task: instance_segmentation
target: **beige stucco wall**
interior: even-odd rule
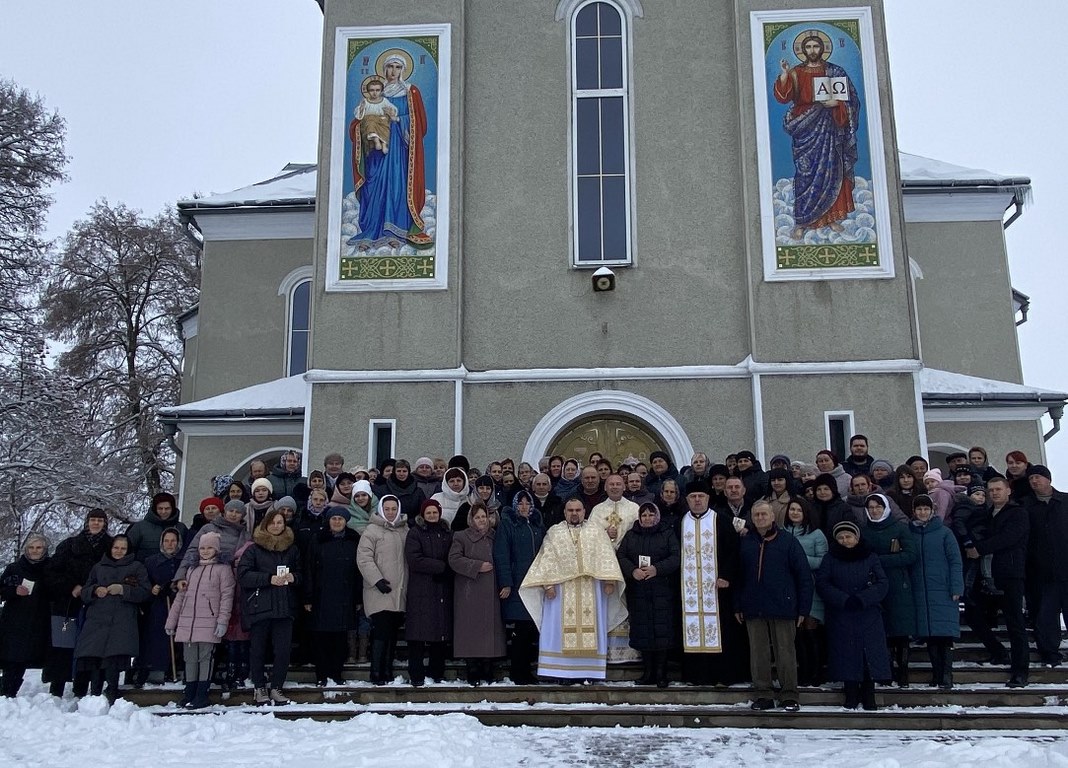
[[[961,422],[936,422],[927,424],[928,445],[942,444],[957,446],[966,451],[973,446],[981,446],[987,450],[990,463],[1001,472],[1005,471],[1005,455],[1011,451],[1022,450],[1032,463],[1045,463],[1045,454],[1041,421]],[[945,453],[946,448],[938,447]]]

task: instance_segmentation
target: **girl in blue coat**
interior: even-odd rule
[[[919,558],[910,571],[915,611],[917,636],[925,639],[932,668],[931,685],[946,690],[952,689],[953,640],[960,635],[959,612],[959,600],[964,590],[962,558],[955,536],[934,513],[934,505],[930,496],[920,495],[915,498],[913,505],[914,518],[909,525],[914,538],[918,544]]]
[[[845,708],[854,709],[862,703],[865,710],[875,710],[874,681],[890,678],[890,667],[881,604],[887,594],[889,585],[878,555],[874,554],[861,539],[860,527],[852,520],[844,520],[834,526],[828,552],[816,574],[816,590],[824,600],[829,645],[828,668],[829,678],[845,682]]]

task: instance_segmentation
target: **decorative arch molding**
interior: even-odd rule
[[[299,446],[289,445],[287,446],[276,446],[259,450],[247,456],[240,462],[230,470],[228,474],[244,482],[244,478],[237,475],[243,468],[247,474],[247,469],[252,461],[259,459],[263,460],[268,459],[275,458],[288,451],[295,451],[301,455],[301,449]]]
[[[283,278],[279,285],[278,292],[278,296],[289,296],[293,289],[302,282],[313,278],[313,267],[310,265],[304,265],[293,270]]]
[[[577,395],[564,401],[546,413],[533,430],[523,450],[523,458],[535,466],[555,438],[566,428],[577,420],[588,415],[610,413],[622,414],[642,421],[658,433],[667,443],[666,448],[677,466],[681,466],[680,460],[686,464],[693,453],[693,446],[684,429],[670,413],[652,400],[633,393],[621,390],[598,390]]]
[[[562,21],[569,18],[579,7],[591,1],[589,0],[560,0],[557,6],[555,17],[555,21]],[[618,7],[626,14],[633,18],[643,18],[644,12],[640,0],[606,0],[610,3]]]
[[[969,450],[968,446],[963,446],[952,443],[942,442],[930,442],[926,447],[929,452],[932,450],[944,453],[963,452],[967,454]]]

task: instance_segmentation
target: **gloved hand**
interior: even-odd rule
[[[165,628],[165,631],[166,635],[173,637],[177,631],[173,628]]]
[[[224,637],[226,633],[227,629],[227,624],[223,623],[217,623],[214,632],[214,636],[220,639]]]
[[[859,597],[855,595],[850,595],[846,600],[844,606],[846,610],[859,611],[863,609],[863,603]]]
[[[392,589],[388,580],[384,579],[380,579],[375,585],[378,590],[383,594],[387,594],[391,593]]]

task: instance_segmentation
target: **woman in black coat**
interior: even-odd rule
[[[536,658],[539,635],[537,627],[519,596],[519,589],[544,540],[545,530],[542,525],[542,514],[537,508],[530,492],[523,490],[515,495],[512,507],[506,508],[494,540],[494,562],[502,614],[509,640],[510,678],[514,684],[534,684],[538,681],[532,670]]]
[[[94,508],[87,515],[83,530],[61,542],[50,560],[46,578],[51,606],[52,623],[55,628],[47,661],[43,671],[43,679],[50,684],[50,695],[62,698],[66,682],[73,680],[73,693],[77,698],[87,695],[89,688],[89,675],[84,672],[73,672],[73,649],[83,605],[80,598],[82,589],[92,569],[110,550],[112,538],[107,532],[107,515],[102,509]]]
[[[842,680],[845,684],[845,708],[855,709],[862,701],[864,710],[875,710],[874,681],[890,679],[890,663],[883,622],[881,605],[889,590],[889,583],[878,556],[862,541],[860,526],[849,520],[836,524],[828,552],[816,573],[816,590],[825,602],[826,623],[828,638],[828,675],[831,680]]]
[[[307,562],[304,572],[304,609],[310,615],[309,628],[312,634],[312,653],[318,685],[325,686],[330,679],[339,684],[343,682],[343,666],[348,653],[348,633],[357,628],[357,615],[362,599],[362,581],[356,563],[356,553],[360,538],[356,531],[346,526],[351,516],[345,507],[331,505],[323,514],[327,523],[314,533],[309,544]]]
[[[813,524],[820,528],[830,541],[833,529],[839,523],[846,520],[854,522],[859,526],[864,524],[865,520],[845,501],[841,497],[837,480],[831,473],[822,473],[816,479],[814,485],[814,499],[812,503]]]
[[[86,619],[80,631],[74,653],[77,668],[90,674],[90,693],[97,696],[104,692],[109,703],[114,703],[118,696],[119,677],[139,650],[139,624],[140,605],[149,599],[151,589],[144,565],[137,560],[128,537],[119,534],[112,541],[110,550],[93,568],[81,592],[81,599],[86,605]],[[102,690],[106,680],[107,690]]]
[[[661,519],[660,511],[654,503],[644,503],[639,508],[638,519],[619,545],[617,557],[626,582],[626,596],[630,622],[630,646],[642,653],[643,673],[638,685],[650,685],[654,683],[661,688],[667,688],[667,654],[675,643],[676,631],[675,580],[680,567],[680,544],[673,528]]]
[[[2,674],[0,692],[4,696],[13,698],[17,695],[27,668],[40,666],[46,659],[49,646],[50,620],[50,609],[45,578],[49,564],[47,539],[37,534],[30,534],[27,538],[20,558],[6,567],[0,578],[0,599],[4,604],[0,616],[0,670]]]
[[[180,661],[175,654],[181,652],[164,631],[170,604],[175,594],[172,585],[181,560],[181,532],[175,528],[168,528],[161,535],[160,552],[144,561],[151,588],[151,596],[144,608],[142,616],[140,650],[134,681],[135,688],[143,686],[151,672],[162,672],[165,681],[173,681],[172,664],[175,670]]]
[[[449,524],[442,517],[442,507],[436,499],[429,499],[423,502],[420,512],[409,529],[405,541],[405,558],[408,568],[408,577],[405,614],[405,637],[409,651],[409,679],[413,686],[424,685],[427,670],[424,664],[424,657],[429,651],[429,676],[438,682],[444,678],[446,657],[453,630],[453,574],[447,563],[452,540]]]
[[[265,514],[253,534],[253,544],[243,554],[237,568],[237,575],[244,601],[242,608],[244,621],[248,623],[250,631],[250,672],[254,686],[254,703],[258,705],[291,703],[282,691],[290,661],[294,620],[297,606],[297,591],[300,587],[300,555],[294,541],[294,531],[287,526],[285,514],[281,510],[273,509]],[[268,640],[272,643],[274,653],[270,688],[268,691],[265,669]]]

